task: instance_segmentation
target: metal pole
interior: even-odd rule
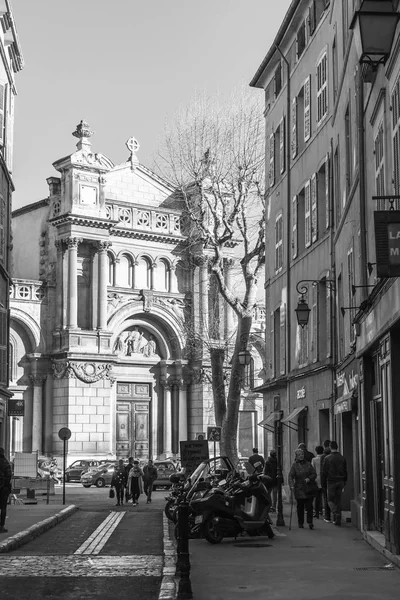
[[[178,600],[189,600],[193,598],[190,577],[190,571],[191,567],[190,563],[189,546],[189,505],[186,499],[178,506],[178,556],[177,567],[180,576],[179,583],[178,594],[177,596]]]
[[[285,523],[283,515],[282,488],[283,479],[282,466],[282,425],[280,420],[275,422],[276,426],[277,452],[277,513],[276,526],[285,526]]]
[[[216,458],[216,441],[215,438],[213,443],[214,445],[214,458]]]
[[[50,473],[47,477],[47,480],[46,485],[47,483],[46,489],[47,493],[46,502],[47,506],[49,504],[50,486]]]
[[[63,505],[65,505],[65,481],[66,461],[66,438],[64,438],[63,441],[63,469],[64,473],[63,480]]]

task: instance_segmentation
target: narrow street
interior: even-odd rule
[[[163,558],[163,512],[165,491],[155,492],[152,504],[146,504],[144,500],[136,507],[131,504],[118,507],[115,501],[108,498],[109,488],[101,489],[92,488],[85,490],[78,484],[66,484],[67,504],[76,504],[80,509],[66,520],[15,551],[2,555],[0,559],[0,597],[9,600],[19,598],[26,600],[58,598],[62,599],[91,598],[102,600],[117,594],[119,599],[135,599],[154,600],[158,598],[162,576]],[[57,487],[57,496],[51,499],[51,503],[62,503],[61,487]],[[14,514],[10,506],[9,519]]]

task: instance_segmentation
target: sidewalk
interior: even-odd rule
[[[194,600],[212,600],[241,599],[264,600],[269,597],[278,600],[288,600],[292,598],[299,600],[346,600],[362,598],[366,600],[391,600],[397,597],[400,584],[400,570],[364,541],[363,535],[349,523],[343,523],[342,527],[337,527],[320,519],[314,519],[315,529],[311,530],[306,526],[299,530],[294,510],[291,532],[289,529],[289,506],[284,504],[284,516],[286,527],[276,528],[278,535],[270,541],[267,537],[241,537],[236,540],[230,538],[217,545],[212,545],[204,540],[190,540],[191,568],[191,580]]]
[[[78,507],[74,505],[65,506],[54,504],[47,505],[42,503],[28,505],[12,504],[7,506],[7,516],[5,526],[8,531],[7,533],[0,533],[0,553],[8,552],[21,546],[65,519],[76,511]]]

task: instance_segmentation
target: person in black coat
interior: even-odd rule
[[[122,459],[120,459],[118,463],[115,467],[113,475],[111,482],[111,487],[115,487],[117,501],[116,506],[123,505],[124,493],[127,484],[127,480],[126,471]]]
[[[248,461],[249,463],[253,468],[255,473],[262,473],[265,463],[264,457],[259,454],[258,452],[258,448],[256,447],[254,448],[253,449],[253,453],[250,457]]]
[[[5,456],[5,452],[3,448],[0,448],[0,533],[5,533],[8,531],[5,527],[5,523],[7,508],[7,503],[9,495],[11,492],[11,476],[12,478],[11,466]]]
[[[270,510],[272,512],[276,512],[277,498],[277,483],[278,485],[277,477],[278,467],[277,454],[275,449],[272,449],[266,462],[264,468],[264,474],[268,475],[271,479],[271,494],[272,504]]]

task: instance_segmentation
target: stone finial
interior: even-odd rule
[[[139,165],[139,161],[136,154],[140,147],[139,142],[132,136],[127,140],[126,145],[126,146],[130,152],[130,156],[128,160],[131,162],[132,169],[135,168],[138,163]]]
[[[78,139],[77,148],[79,150],[85,150],[83,149],[90,150],[91,144],[88,138],[92,136],[94,132],[90,128],[89,124],[85,120],[81,120],[79,124],[76,126],[76,130],[71,134]]]

